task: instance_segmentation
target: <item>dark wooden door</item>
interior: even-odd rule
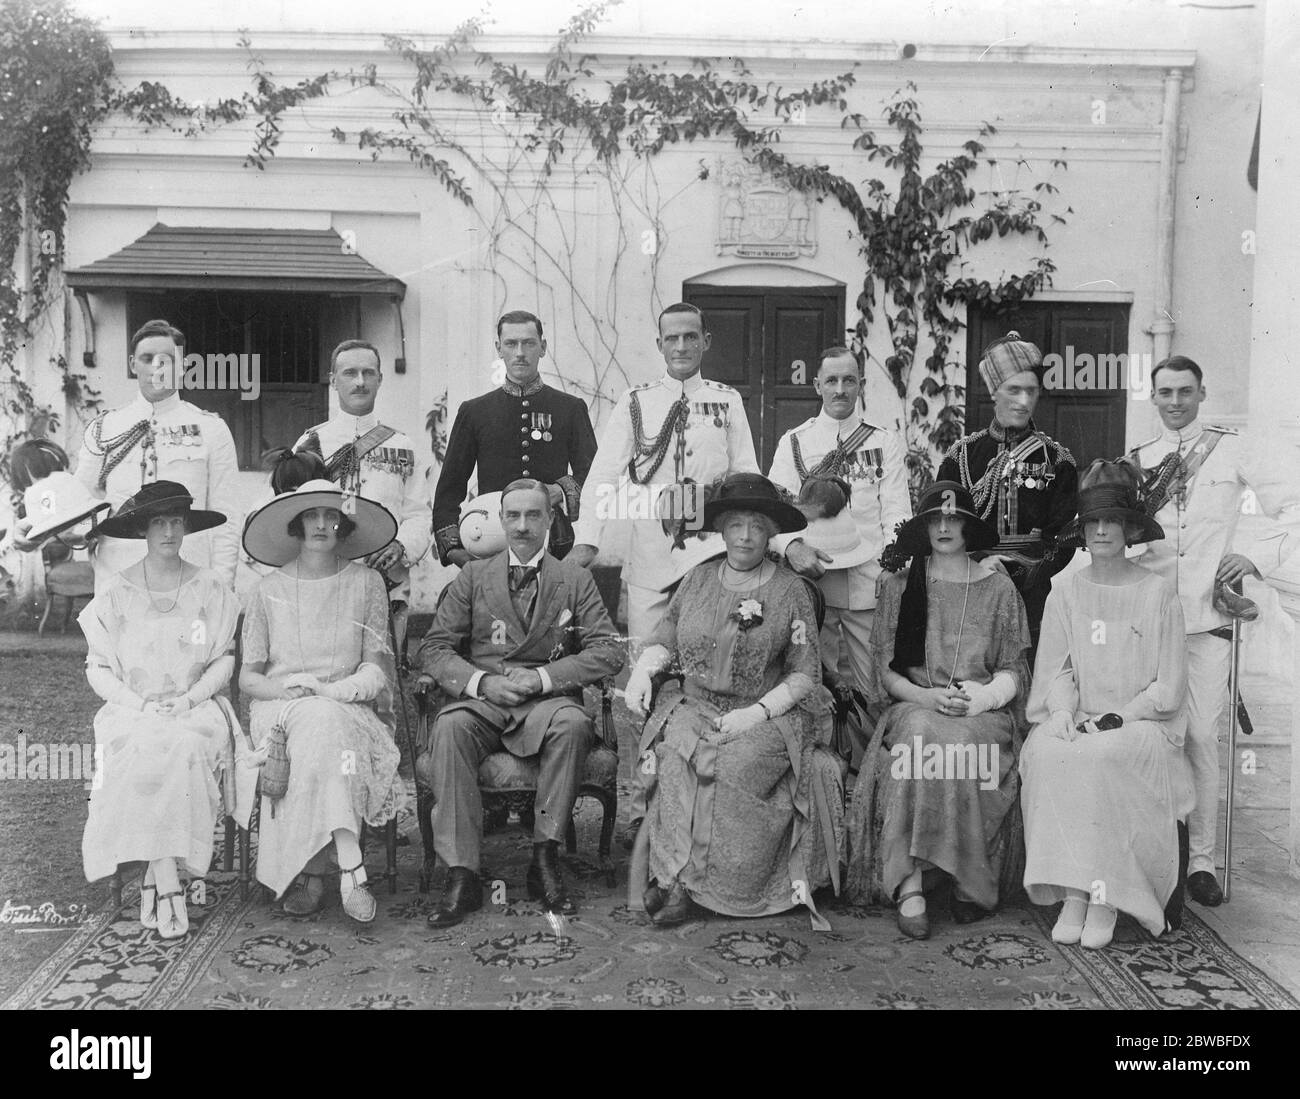
[[[1129,314],[1128,304],[1030,302],[1008,313],[995,316],[972,312],[968,319],[966,432],[987,426],[992,418],[993,402],[977,372],[981,352],[991,341],[1013,330],[1042,348],[1044,355],[1059,354],[1064,362],[1087,363],[1081,356],[1090,356],[1094,365],[1100,356],[1117,356],[1127,353]],[[1071,450],[1081,472],[1095,458],[1114,458],[1124,454],[1126,419],[1130,399],[1128,358],[1119,367],[1093,372],[1059,370],[1059,379],[1048,376],[1034,416],[1035,425]]]
[[[744,398],[760,468],[768,470],[780,435],[818,412],[821,403],[812,387],[822,349],[844,343],[844,288],[790,288],[685,286],[683,299],[703,310],[713,343],[704,361],[703,376],[735,387]]]

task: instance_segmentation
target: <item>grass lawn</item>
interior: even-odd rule
[[[51,904],[60,916],[95,910],[108,901],[109,880],[88,884],[82,868],[81,841],[90,793],[85,782],[65,780],[0,780],[0,909]],[[84,675],[84,645],[48,639],[38,653],[36,636],[9,634],[0,648],[0,744],[17,745],[20,734],[28,745],[93,745],[93,718],[101,703],[89,687]],[[14,923],[10,914],[0,922],[0,1001],[6,998],[74,930],[75,924]],[[396,738],[402,753],[402,774],[410,775],[407,747],[399,714]],[[415,709],[409,693],[412,677],[408,681],[408,712],[414,724]],[[247,729],[247,700],[240,712]]]
[[[53,905],[58,914],[67,916],[73,908],[92,911],[108,900],[109,882],[87,883],[82,869],[81,837],[87,811],[88,790],[84,782],[67,780],[4,779],[0,787],[0,906]],[[93,744],[92,718],[101,703],[85,682],[84,656],[74,651],[43,652],[13,651],[0,653],[0,743],[16,745],[21,734],[28,744]],[[59,928],[46,923],[20,924],[0,922],[0,999],[7,997],[71,932],[72,924]]]

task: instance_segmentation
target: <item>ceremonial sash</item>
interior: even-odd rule
[[[373,428],[364,435],[350,443],[345,444],[326,460],[327,471],[330,479],[338,483],[355,469],[359,471],[359,464],[362,459],[398,432],[394,429],[381,424]]]
[[[1212,437],[1201,447],[1194,447],[1185,455],[1181,456],[1175,451],[1167,455],[1154,469],[1143,485],[1144,504],[1148,515],[1153,516],[1177,494],[1184,493],[1184,501],[1190,493],[1188,486],[1204,463],[1210,456],[1222,437],[1220,433],[1207,428],[1202,434],[1209,433]]]
[[[811,469],[806,468],[797,436],[791,435],[791,449],[796,469],[802,483],[813,477],[826,476],[839,476],[843,466],[859,447],[876,429],[871,425],[860,423],[856,429],[848,436],[838,440],[835,446]]]

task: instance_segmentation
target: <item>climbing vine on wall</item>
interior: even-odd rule
[[[74,176],[88,166],[93,127],[106,111],[113,65],[107,41],[91,21],[74,15],[63,0],[4,0],[0,5],[0,454],[0,479],[8,481],[8,452],[11,442],[59,428],[60,409],[40,402],[29,381],[19,371],[17,358],[56,303],[61,302],[61,272],[68,191]],[[61,391],[77,408],[93,408],[97,395],[81,373],[72,371],[60,355],[49,361],[62,376]]]
[[[349,94],[390,106],[387,124],[350,130],[332,123],[329,136],[378,160],[402,157],[432,175],[452,199],[472,211],[484,232],[478,260],[495,276],[498,305],[511,295],[514,277],[568,298],[561,306],[592,337],[567,353],[587,359],[587,370],[566,359],[562,381],[597,402],[612,400],[628,381],[619,350],[618,272],[632,248],[651,267],[651,313],[659,306],[658,267],[671,244],[665,225],[667,208],[711,174],[704,158],[688,184],[666,194],[655,166],[659,155],[674,146],[722,142],[793,189],[840,208],[859,243],[864,268],[850,340],[863,361],[886,373],[900,399],[900,420],[907,431],[914,492],[929,478],[933,456],[961,433],[964,395],[954,349],[966,307],[1005,308],[1049,285],[1053,270],[1043,221],[1060,222],[1064,216],[1044,210],[1056,187],[1045,178],[1024,189],[1015,181],[1031,167],[1019,159],[1010,185],[984,143],[997,132],[986,122],[956,155],[925,169],[918,90],[911,82],[886,101],[875,121],[851,104],[858,78],[855,69],[793,89],[756,80],[742,61],[694,58],[683,67],[634,59],[612,77],[582,46],[617,0],[584,6],[565,24],[537,74],[481,49],[487,17],[471,18],[440,44],[430,49],[405,36],[385,36],[384,45],[400,67],[371,64],[282,84],[243,32],[251,89],[215,102],[189,103],[154,81],[107,93],[101,106],[147,127],[166,126],[195,138],[215,126],[240,123],[253,126],[245,166],[265,171],[277,153],[285,113],[307,107],[328,117],[328,99]],[[559,174],[599,186],[616,224],[608,281],[574,267],[582,230],[575,203],[556,202],[551,185]],[[804,163],[781,150],[782,131],[794,118],[837,122],[846,135],[846,152],[883,167],[882,176],[857,183],[823,165]],[[988,280],[970,276],[967,257],[983,240],[1023,237],[1039,250],[1023,271]],[[880,356],[873,333],[884,324],[889,351]],[[890,140],[879,139],[869,126],[884,121]],[[976,190],[976,172],[988,172],[988,186]]]

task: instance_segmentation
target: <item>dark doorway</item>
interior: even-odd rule
[[[292,445],[305,429],[328,419],[329,350],[341,339],[359,329],[359,306],[356,298],[337,299],[320,294],[230,291],[183,290],[157,293],[138,291],[128,297],[128,334],[153,317],[165,318],[182,331],[187,339],[185,354],[258,356],[259,395],[255,400],[243,400],[239,392],[219,389],[183,389],[179,396],[200,408],[217,413],[231,429],[241,470],[260,470],[260,455],[269,448]]]
[[[1052,376],[1045,377],[1044,391],[1035,411],[1035,426],[1068,447],[1082,471],[1095,458],[1116,458],[1124,453],[1126,418],[1130,400],[1128,351],[1129,305],[1104,303],[1029,302],[1007,313],[986,315],[973,310],[968,318],[966,432],[986,427],[992,419],[992,401],[978,375],[978,360],[988,343],[1012,330],[1038,345],[1045,355],[1059,354],[1066,365],[1080,364],[1074,371],[1058,370],[1063,382],[1054,388]],[[1086,374],[1081,365],[1090,362],[1097,368]],[[1072,379],[1084,386],[1069,385]],[[1118,360],[1103,357],[1125,356]]]
[[[704,376],[735,387],[744,398],[760,468],[768,470],[780,435],[818,412],[821,402],[812,388],[821,350],[845,342],[845,290],[841,287],[788,288],[772,287],[719,287],[686,285],[682,299],[703,309],[713,342],[704,362]]]

